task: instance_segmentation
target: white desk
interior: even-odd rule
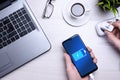
[[[119,56],[113,47],[109,45],[109,43],[103,38],[99,38],[96,33],[95,30],[95,26],[99,21],[107,19],[112,17],[114,16],[110,13],[106,14],[102,13],[96,5],[96,4],[98,0],[84,0],[87,1],[90,5],[90,6],[92,9],[92,16],[89,22],[81,27],[77,27],[77,28],[69,26],[63,19],[62,15],[62,11],[63,7],[68,0],[56,0],[54,4],[55,7],[54,12],[51,18],[49,19],[43,19],[41,18],[43,10],[45,6],[46,0],[27,0],[35,15],[40,23],[42,27],[49,39],[52,45],[52,49],[48,52],[40,57],[39,57],[31,62],[18,69],[1,79],[2,80],[67,80],[65,68],[65,66],[63,54],[63,49],[61,44],[62,42],[63,41],[69,37],[75,34],[77,34],[81,35],[82,39],[84,40],[85,44],[89,46],[93,49],[94,53],[98,59],[98,66],[99,68],[97,72],[96,70],[95,76],[96,80],[119,80],[120,78],[120,72],[118,64],[119,64],[118,60],[120,61],[118,58],[120,57]],[[108,66],[112,66],[113,67],[112,69]],[[108,58],[107,55],[110,55]],[[106,58],[106,60],[102,59],[105,58]],[[113,58],[115,57],[119,57],[117,58]]]

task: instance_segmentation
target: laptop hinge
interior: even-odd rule
[[[15,0],[9,0],[12,2],[17,1]]]

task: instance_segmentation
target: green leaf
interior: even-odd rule
[[[117,3],[119,6],[120,2]]]
[[[112,0],[113,4],[115,4],[115,0]]]
[[[103,9],[105,13],[107,9],[107,7],[106,3],[104,6],[103,4]]]
[[[105,8],[110,10],[112,8],[108,5],[106,4],[102,7],[106,7]]]
[[[105,13],[108,9],[109,10],[114,14],[115,17],[117,13],[119,13],[116,7],[116,5],[120,5],[120,1],[118,0],[101,0],[96,4],[101,7],[104,11]]]
[[[110,11],[114,10],[113,9],[113,7],[110,7]]]
[[[107,0],[108,5],[110,8],[110,2],[111,1]]]
[[[120,3],[118,2],[120,1],[116,0],[116,4]]]
[[[115,15],[119,12],[118,11],[117,9],[113,7],[111,11],[111,13],[112,11],[115,17],[117,16]]]
[[[97,5],[99,6],[104,4],[104,2],[98,2]]]
[[[103,9],[105,13],[106,11],[106,9],[103,5]]]

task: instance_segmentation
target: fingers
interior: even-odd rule
[[[92,49],[91,48],[87,46],[88,51],[91,52],[92,52]]]
[[[115,34],[116,38],[120,39],[120,30],[117,29]]]
[[[93,58],[93,62],[96,63],[97,63],[97,58],[95,58],[97,57]]]
[[[117,32],[117,29],[115,27],[112,32],[115,36]]]
[[[120,30],[120,21],[115,21],[117,22],[113,22],[112,25]]]
[[[97,63],[97,59],[93,53],[94,52],[90,52],[91,58],[92,58],[94,63]]]
[[[118,32],[116,37],[120,40],[120,32],[119,34]]]
[[[94,54],[93,53],[91,48],[87,47],[88,50],[91,56],[91,58],[92,58],[94,63],[97,63],[97,60]]]
[[[87,47],[88,50],[92,58],[94,59],[95,57],[93,53],[91,48]]]
[[[115,41],[116,40],[115,33],[116,35],[116,30],[114,30],[113,33],[109,32],[110,31],[105,31],[105,33],[110,40]]]

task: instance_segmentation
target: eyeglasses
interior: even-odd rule
[[[54,5],[51,3],[56,0],[47,0],[45,8],[43,14],[43,18],[50,18],[52,14],[54,9]]]

